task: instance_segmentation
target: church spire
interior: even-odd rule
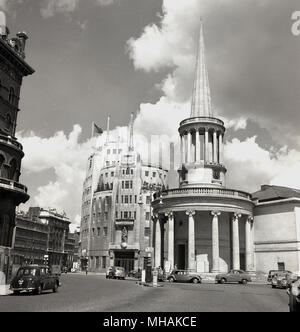
[[[213,117],[213,113],[212,111],[210,90],[207,70],[206,66],[205,53],[205,49],[203,33],[202,18],[200,21],[200,26],[199,41],[197,58],[196,63],[196,70],[194,84],[192,100],[191,111],[191,118],[196,117]]]

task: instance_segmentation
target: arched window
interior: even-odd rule
[[[11,87],[9,91],[9,102],[12,103],[14,102],[14,98],[15,94],[14,89]]]
[[[15,159],[12,159],[10,163],[10,174],[9,178],[12,180],[15,180],[15,178],[17,167],[17,163]]]
[[[11,121],[11,117],[10,114],[7,114],[6,117],[6,128],[9,129],[10,129],[12,120]]]
[[[1,153],[0,156],[0,177],[2,177],[3,176],[2,167],[4,163],[5,159],[3,155]]]

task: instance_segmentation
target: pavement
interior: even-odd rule
[[[0,306],[0,312],[119,312],[285,312],[289,311],[286,290],[274,289],[269,285],[248,283],[248,285],[232,284],[214,284],[209,281],[202,284],[176,283],[159,283],[159,287],[144,287],[135,279],[120,280],[106,279],[103,275],[91,273],[87,275],[83,273],[61,275],[61,285],[57,293],[45,292],[40,296],[25,293],[1,297]]]

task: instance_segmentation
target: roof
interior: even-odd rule
[[[261,202],[268,201],[272,201],[291,198],[300,198],[300,190],[295,189],[287,187],[277,186],[267,185],[263,185],[260,190],[252,194],[253,200],[258,200]]]

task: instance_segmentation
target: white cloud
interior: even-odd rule
[[[295,150],[288,151],[286,147],[275,153],[264,149],[257,144],[255,136],[247,139],[244,141],[239,141],[238,139],[234,139],[226,144],[224,151],[226,165],[228,169],[227,180],[227,185],[236,189],[244,190],[249,192],[253,192],[259,189],[262,184],[269,184],[285,186],[289,186],[293,188],[300,189],[299,167],[300,165],[300,152]]]

